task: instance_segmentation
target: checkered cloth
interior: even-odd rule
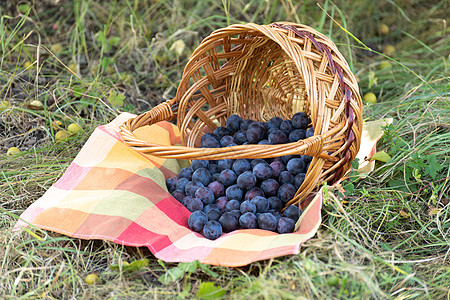
[[[170,159],[164,159],[136,152],[125,145],[119,136],[118,129],[121,124],[135,115],[123,113],[110,123],[97,128],[61,178],[39,199],[22,214],[15,228],[30,225],[76,238],[106,240],[129,246],[147,246],[157,258],[167,262],[185,262],[197,260],[206,264],[229,266],[241,266],[256,261],[286,255],[299,253],[300,245],[314,236],[321,223],[322,192],[318,193],[305,210],[301,217],[298,230],[291,234],[280,234],[258,229],[239,230],[222,235],[219,239],[212,241],[189,229],[187,222],[190,212],[168,193],[164,180],[176,175],[187,162]],[[136,133],[138,137],[163,145],[175,145],[180,143],[180,134],[177,127],[167,122],[160,122],[156,125],[141,127]]]

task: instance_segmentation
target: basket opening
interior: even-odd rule
[[[215,47],[211,47],[198,56],[195,70],[190,71],[188,93],[193,96],[186,96],[184,100],[191,111],[187,114],[180,114],[180,120],[187,126],[181,127],[191,136],[187,144],[191,146],[197,145],[204,131],[214,130],[218,126],[224,126],[228,115],[237,114],[243,118],[261,121],[266,121],[275,116],[279,116],[285,119],[289,118],[298,111],[302,111],[308,114],[310,109],[304,82],[302,77],[294,62],[279,45],[268,37],[257,35],[256,36],[236,37],[230,37],[231,42],[230,49],[236,52],[236,56],[231,56],[229,52],[224,52],[224,47],[222,43],[215,43]],[[185,117],[190,115],[191,119],[195,115],[199,118],[193,122],[187,122]],[[198,112],[192,112],[193,108]]]
[[[277,43],[266,37],[255,37],[252,42],[243,46],[243,55],[235,61],[236,71],[232,77],[228,99],[231,112],[239,114],[244,118],[248,118],[260,121],[266,121],[275,116],[279,116],[286,119],[292,116],[295,112],[302,111],[308,113],[308,108],[307,97],[304,82],[295,64],[292,60]]]

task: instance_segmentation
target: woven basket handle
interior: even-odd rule
[[[316,156],[331,160],[337,159],[324,153],[324,141],[322,136],[313,136],[304,140],[292,143],[276,145],[243,145],[221,148],[195,148],[183,146],[168,146],[151,143],[147,141],[141,140],[134,134],[134,131],[141,127],[154,124],[161,121],[168,121],[174,118],[174,114],[172,107],[177,100],[173,99],[162,103],[156,106],[151,110],[127,121],[120,126],[120,133],[125,143],[136,151],[164,158],[209,160],[251,158],[266,158],[277,157],[287,155],[303,155]]]

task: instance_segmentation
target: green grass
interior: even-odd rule
[[[121,299],[126,298],[193,298],[209,281],[226,293],[225,298],[386,299],[448,299],[450,295],[450,175],[449,32],[445,20],[449,8],[447,2],[381,1],[323,1],[318,7],[314,1],[295,2],[290,0],[214,1],[96,1],[79,0],[55,2],[47,1],[31,6],[18,1],[9,1],[0,5],[0,101],[8,101],[9,105],[0,109],[0,299],[37,298]],[[379,143],[379,149],[392,156],[387,163],[377,163],[374,171],[364,178],[353,176],[344,185],[349,192],[344,196],[329,187],[323,212],[323,223],[316,237],[304,244],[299,255],[258,262],[239,268],[195,266],[168,284],[171,275],[185,266],[159,263],[147,249],[122,246],[102,241],[83,241],[35,229],[20,233],[11,231],[18,216],[61,176],[96,126],[106,123],[123,111],[140,113],[175,95],[182,72],[190,54],[209,33],[230,23],[254,22],[264,24],[281,20],[300,22],[318,29],[334,40],[357,76],[362,94],[372,90],[377,96],[378,102],[364,106],[364,119],[369,120],[391,117],[395,119]],[[55,143],[55,133],[73,122],[81,124],[83,131],[65,141]],[[97,272],[101,284],[87,286],[84,282],[85,275]],[[148,265],[130,271],[122,262],[132,262],[148,259]],[[179,56],[171,47],[180,38],[187,46]],[[377,33],[379,23],[389,24],[391,31],[386,37]],[[382,55],[382,49],[389,44],[394,44],[397,50],[391,57]],[[6,156],[6,150],[14,145],[23,151],[16,156]],[[43,102],[43,110],[30,109],[29,103],[34,100]],[[389,60],[392,68],[380,69],[380,63]],[[342,30],[330,18],[346,28],[351,35]]]

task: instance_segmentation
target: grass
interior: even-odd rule
[[[400,4],[392,1],[323,1],[320,9],[314,2],[276,1],[103,1],[45,1],[35,6],[19,1],[9,1],[0,7],[1,23],[0,97],[9,104],[0,108],[0,212],[0,297],[5,299],[28,298],[64,298],[115,299],[144,297],[167,298],[193,298],[207,281],[226,292],[226,298],[287,298],[446,299],[450,298],[450,209],[449,200],[450,174],[449,33],[445,20],[448,3],[422,1],[417,5],[408,0]],[[281,20],[301,22],[319,29],[335,41],[359,78],[361,93],[374,92],[379,100],[376,104],[365,104],[364,116],[368,121],[391,116],[395,123],[388,127],[378,147],[392,157],[387,163],[377,162],[376,169],[364,179],[354,175],[344,184],[348,192],[344,197],[330,187],[324,207],[323,223],[316,237],[306,243],[299,255],[258,262],[239,268],[197,266],[169,284],[160,283],[160,277],[168,278],[179,265],[159,263],[147,249],[126,247],[102,241],[83,241],[35,229],[21,233],[11,231],[18,216],[61,176],[96,126],[110,121],[121,111],[142,112],[173,96],[190,53],[212,31],[232,23],[247,22],[268,23]],[[83,131],[63,142],[55,142],[55,133],[73,122],[81,124]],[[86,286],[84,276],[94,272],[101,278],[101,284]],[[148,264],[130,272],[123,262],[131,263],[148,259]],[[392,30],[387,36],[381,36],[376,32],[380,23],[386,23]],[[388,44],[394,44],[397,50],[392,56],[384,56],[381,49]],[[187,47],[178,55],[171,45],[181,38]],[[23,151],[15,156],[4,155],[12,145]],[[43,110],[34,110],[29,103],[34,100],[42,101]],[[379,69],[382,61],[391,61],[391,68]],[[340,29],[329,17],[346,28],[351,35]]]

